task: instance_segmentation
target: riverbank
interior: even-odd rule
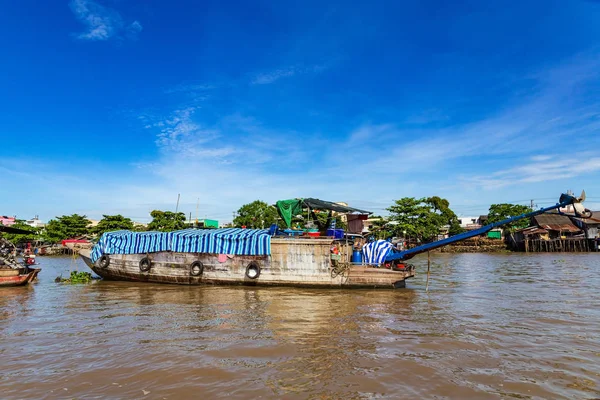
[[[476,238],[467,239],[460,242],[454,243],[441,248],[440,249],[440,253],[509,253],[513,252],[504,241],[497,239],[492,239],[480,237],[474,237]]]

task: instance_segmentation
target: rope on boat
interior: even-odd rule
[[[351,266],[351,264],[347,262],[343,262],[335,261],[334,260],[331,272],[331,278],[335,278],[340,275],[343,275],[350,270]]]

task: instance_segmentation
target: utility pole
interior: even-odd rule
[[[177,214],[178,213],[178,209],[180,198],[180,194],[178,194],[178,197],[176,207],[175,213]]]

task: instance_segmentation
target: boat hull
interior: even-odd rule
[[[36,278],[41,269],[20,268],[22,269],[0,269],[0,287],[13,286],[19,286],[28,284]]]
[[[267,286],[381,288],[402,288],[406,279],[414,276],[414,269],[410,268],[400,271],[363,265],[353,265],[349,263],[337,263],[332,261],[330,255],[331,240],[315,239],[272,239],[270,256],[229,256],[201,253],[187,253],[161,252],[145,254],[115,255],[108,255],[108,265],[99,262],[93,263],[89,251],[81,250],[79,255],[95,273],[105,279],[144,282],[182,284],[189,285],[212,284]],[[259,276],[253,279],[247,270],[251,264],[260,267]],[[151,265],[148,271],[143,271],[145,265],[140,268],[140,262],[145,258],[149,259]],[[193,269],[193,264],[202,263],[203,269],[201,274],[194,276],[198,271]]]

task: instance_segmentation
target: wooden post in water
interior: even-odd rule
[[[429,282],[430,274],[430,251],[427,252],[428,258],[428,267],[427,272],[426,287],[426,291],[428,291]]]

